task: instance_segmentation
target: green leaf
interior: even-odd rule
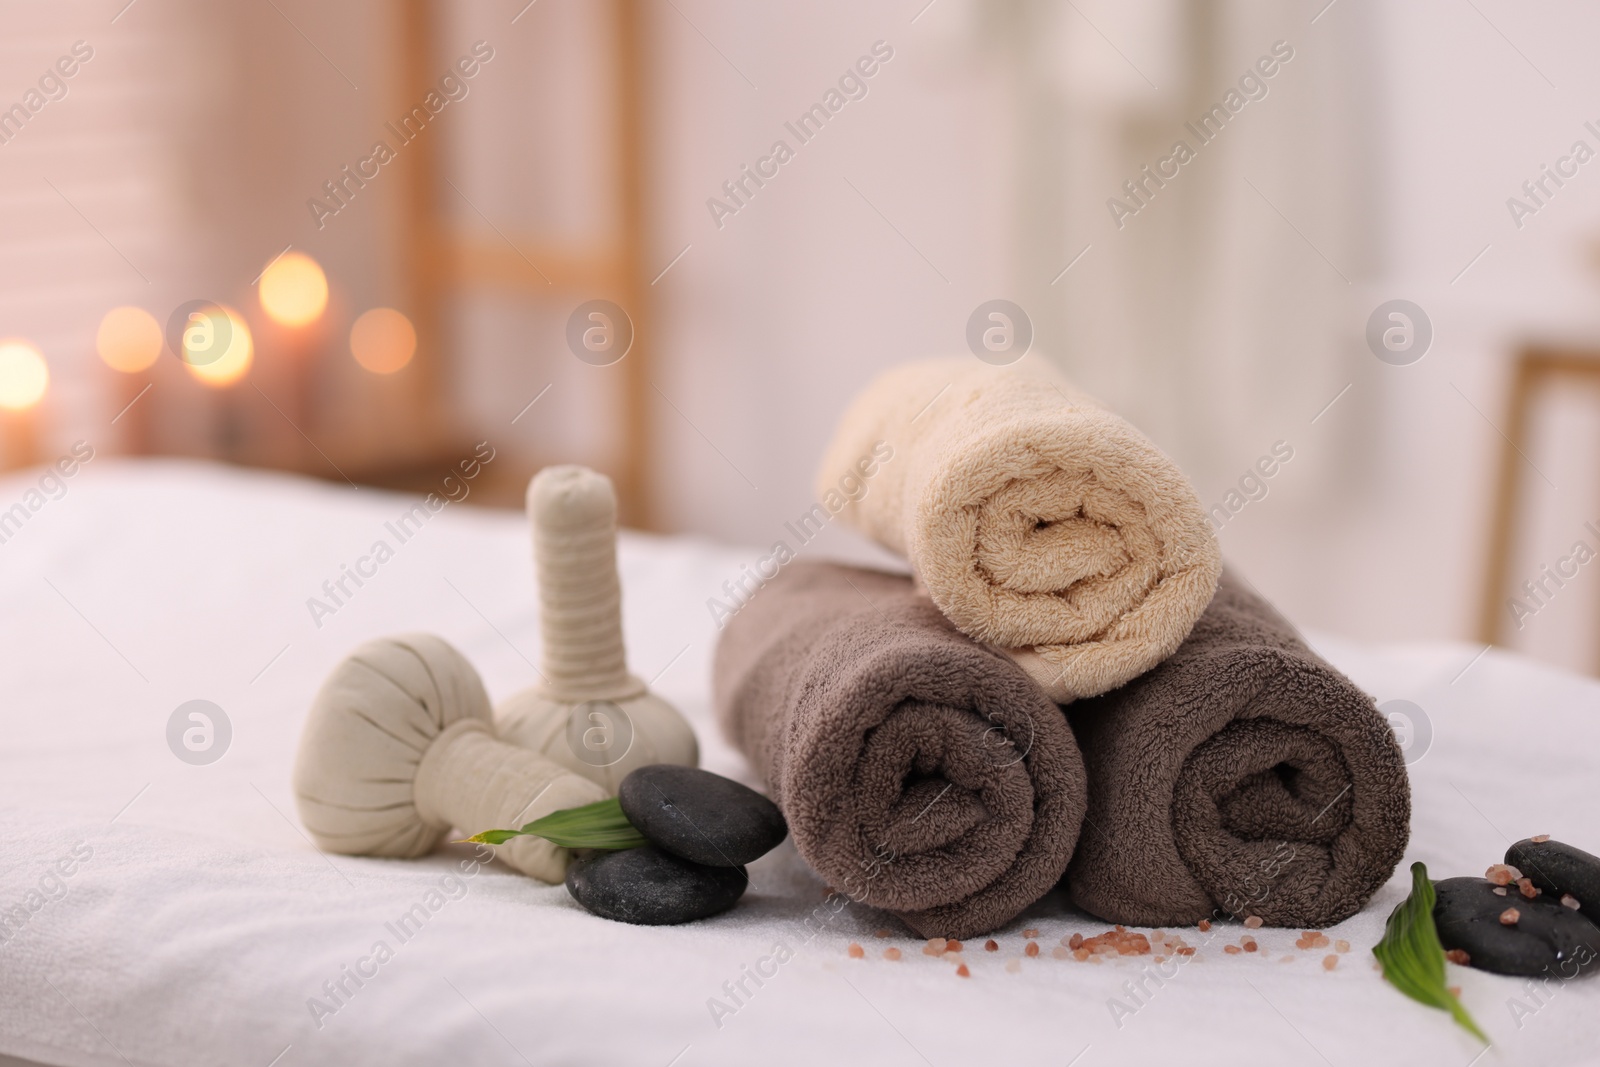
[[[1487,1045],[1490,1041],[1446,985],[1446,961],[1433,918],[1435,891],[1422,862],[1412,864],[1413,886],[1411,895],[1394,910],[1387,920],[1385,934],[1372,951],[1382,965],[1385,978],[1403,994],[1426,1005],[1448,1011],[1457,1023]]]
[[[498,845],[516,836],[527,835],[539,836],[562,847],[613,850],[631,849],[648,843],[646,838],[637,831],[623,813],[617,798],[613,797],[579,807],[559,810],[527,824],[520,829],[498,829],[485,831],[468,838],[468,842]]]

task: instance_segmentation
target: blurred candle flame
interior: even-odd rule
[[[39,350],[29,342],[19,339],[0,340],[0,408],[13,411],[24,411],[36,405],[45,394],[49,381],[48,365]]]
[[[150,313],[136,306],[123,306],[112,309],[104,316],[97,332],[96,343],[97,352],[106,365],[117,371],[131,374],[145,370],[155,363],[164,347],[161,326]]]
[[[386,375],[400,370],[410,362],[416,350],[417,340],[414,326],[404,314],[391,308],[381,307],[367,310],[353,324],[350,335],[351,354],[361,366],[372,373]]]
[[[191,349],[191,338],[208,331],[208,324],[203,321],[205,314],[195,313],[184,335],[185,353],[184,364],[188,371],[203,384],[217,388],[230,387],[246,374],[253,360],[253,343],[248,325],[238,312],[224,305],[216,305],[216,310],[210,314],[225,314],[230,331],[227,341],[227,348],[216,358],[190,359],[190,353],[201,349]]]
[[[270,264],[264,271],[259,281],[259,297],[262,308],[269,318],[279,325],[292,328],[304,327],[318,320],[326,310],[329,294],[326,275],[316,260],[301,252],[288,252]]]

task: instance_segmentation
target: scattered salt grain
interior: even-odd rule
[[[1301,937],[1295,941],[1296,947],[1305,950],[1310,950],[1328,947],[1332,943],[1321,931],[1304,931]]]
[[[962,963],[956,970],[956,974],[961,977],[970,977],[970,971],[966,964]]]
[[[1338,955],[1328,955],[1323,958],[1322,964],[1323,968],[1329,971],[1333,970],[1337,967],[1339,960]]]
[[[1485,878],[1496,885],[1505,886],[1510,884],[1522,877],[1521,872],[1516,868],[1503,863],[1492,864],[1486,871]]]
[[[1264,921],[1258,916],[1251,915],[1245,918],[1243,925],[1249,929],[1258,929],[1264,925]]]
[[[989,939],[984,944],[985,951],[992,952],[998,951],[999,945],[994,939]]]
[[[1224,945],[1224,952],[1231,955],[1241,954],[1241,950],[1239,946],[1232,944]]]
[[[1242,939],[1242,948],[1247,953],[1253,953],[1259,950],[1256,940],[1249,938]]]
[[[1102,955],[1111,956],[1146,955],[1152,952],[1151,941],[1144,934],[1127,931],[1125,927],[1119,926],[1113,930],[1085,939],[1078,933],[1062,940],[1078,959],[1098,958]]]
[[[947,943],[946,939],[942,938],[934,938],[928,940],[924,946],[923,953],[930,956],[938,956],[944,953]]]
[[[1211,928],[1211,922],[1207,919],[1201,919],[1198,925],[1199,930],[1203,932],[1209,932]]]
[[[900,960],[902,956],[901,949],[894,947],[885,948],[883,955],[884,959],[892,961]]]
[[[1017,958],[1012,958],[1005,963],[1005,970],[1010,973],[1016,973],[1020,971],[1021,967],[1021,960]]]
[[[1561,904],[1569,909],[1576,910],[1580,909],[1580,902],[1570,894],[1563,894],[1560,901]]]
[[[1037,942],[1029,941],[1025,947],[1025,954],[1029,957],[1037,957],[1040,953],[1040,948]]]
[[[1502,925],[1514,925],[1520,920],[1520,913],[1517,908],[1513,907],[1504,910],[1499,916],[1499,920]]]
[[[1349,941],[1341,939],[1334,942],[1334,947],[1338,953],[1347,953],[1351,951],[1351,945]]]
[[[1445,951],[1445,957],[1450,962],[1462,966],[1470,965],[1470,955],[1464,950],[1458,948]]]
[[[1531,840],[1536,843],[1543,843],[1550,840],[1550,834],[1541,834],[1533,837]]]
[[[1052,957],[1058,959],[1068,959],[1071,955],[1071,950],[1063,946],[1058,945],[1052,948],[1051,953]]]
[[[1286,955],[1280,958],[1280,963],[1290,963],[1294,962],[1295,958],[1292,954],[1290,955]]]
[[[874,932],[874,936],[881,939],[891,937],[891,932],[886,929],[880,929]]]
[[[862,946],[853,942],[848,945],[848,955],[852,958],[859,959],[864,957],[864,950]]]
[[[958,953],[963,950],[963,945],[959,940],[953,939],[946,941],[945,952]]]
[[[1028,928],[1023,931],[1024,938],[1037,938],[1039,931],[1035,928]]]
[[[1530,878],[1524,877],[1517,880],[1517,884],[1522,896],[1526,898],[1531,899],[1540,895],[1540,890],[1533,885]]]
[[[1500,886],[1493,889],[1493,893],[1497,895],[1504,896],[1508,894],[1507,888],[1503,886]]]

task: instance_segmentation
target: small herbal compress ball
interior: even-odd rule
[[[491,829],[516,828],[554,811],[589,804],[607,795],[600,787],[536,753],[498,740],[493,734],[490,703],[478,674],[459,652],[436,636],[413,634],[368,641],[335,668],[316,695],[304,729],[292,780],[301,819],[316,844],[325,851],[350,855],[411,858],[429,853],[455,828],[467,836]],[[569,856],[567,850],[535,836],[521,836],[497,848],[498,856],[522,872],[551,883],[563,881]]]

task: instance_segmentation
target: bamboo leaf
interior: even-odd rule
[[[518,829],[497,829],[484,831],[465,839],[469,842],[498,845],[517,836],[526,835],[538,836],[563,847],[620,850],[635,848],[648,843],[647,839],[634,828],[623,813],[617,798],[611,797],[584,806],[556,811],[531,822]]]
[[[1409,897],[1394,909],[1387,921],[1384,936],[1372,951],[1382,965],[1385,978],[1403,994],[1423,1004],[1449,1012],[1457,1023],[1487,1045],[1491,1042],[1447,987],[1444,953],[1433,918],[1436,895],[1424,863],[1412,864],[1413,888]]]

